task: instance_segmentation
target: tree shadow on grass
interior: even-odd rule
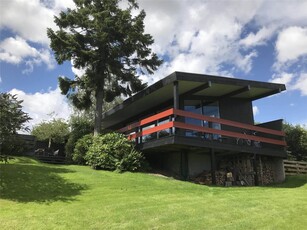
[[[66,201],[71,201],[75,199],[74,197],[81,194],[81,191],[87,189],[87,186],[80,184],[70,182],[59,175],[65,173],[73,173],[74,171],[58,167],[53,167],[32,165],[10,164],[0,164],[0,198],[20,202],[43,202]]]
[[[22,164],[36,164],[38,162],[36,158],[28,156],[27,157],[17,156],[19,157],[10,156],[11,159],[9,161],[10,164],[11,160],[15,163]]]

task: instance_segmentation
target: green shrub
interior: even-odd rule
[[[93,142],[85,156],[86,161],[88,165],[95,169],[116,170],[121,172],[126,171],[135,171],[141,168],[144,158],[142,154],[134,149],[134,145],[133,142],[129,141],[124,135],[116,133],[109,133],[107,134],[101,135],[94,137]]]
[[[76,142],[74,150],[72,155],[72,159],[75,163],[80,164],[84,164],[86,163],[85,158],[85,156],[91,145],[93,141],[93,135],[91,134],[87,134],[81,138]]]

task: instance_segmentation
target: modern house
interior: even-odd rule
[[[207,75],[178,72],[175,72],[134,95],[112,109],[103,114],[103,128],[118,131],[127,135],[129,139],[135,140],[138,148],[143,152],[153,168],[170,173],[183,179],[189,179],[208,184],[224,184],[227,179],[243,184],[254,185],[284,181],[283,159],[286,155],[286,149],[285,135],[282,131],[282,120],[277,120],[255,125],[252,105],[253,101],[285,91],[285,85]]]

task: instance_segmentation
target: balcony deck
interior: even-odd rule
[[[130,140],[135,140],[138,147],[142,150],[146,151],[150,150],[155,151],[159,151],[164,150],[169,151],[173,151],[177,149],[194,149],[194,151],[209,151],[213,149],[225,154],[238,152],[255,153],[265,155],[284,157],[287,155],[285,150],[286,144],[284,139],[285,135],[284,131],[263,127],[260,125],[253,125],[217,118],[206,116],[172,108],[164,111],[131,124],[117,131],[126,134]],[[186,118],[190,118],[201,121],[201,124],[207,124],[207,126],[198,125],[185,123]],[[212,128],[212,123],[220,125],[221,129]]]

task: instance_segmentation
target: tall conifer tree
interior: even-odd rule
[[[120,0],[74,0],[76,7],[75,9],[68,9],[55,18],[55,23],[60,28],[56,32],[50,28],[47,29],[47,34],[51,41],[51,47],[54,52],[56,60],[60,64],[68,60],[72,61],[74,67],[85,69],[85,74],[81,77],[76,76],[74,80],[64,77],[59,77],[59,83],[63,94],[68,96],[76,107],[80,109],[84,109],[88,108],[95,102],[95,115],[94,134],[98,134],[101,130],[102,108],[105,101],[108,102],[121,95],[127,96],[142,90],[147,86],[137,77],[141,74],[152,74],[159,66],[162,62],[150,48],[154,41],[151,35],[144,33],[144,23],[145,13],[142,9],[136,16],[132,15],[132,11],[138,9],[138,3],[134,0],[126,0],[127,7],[123,8],[119,6]]]

